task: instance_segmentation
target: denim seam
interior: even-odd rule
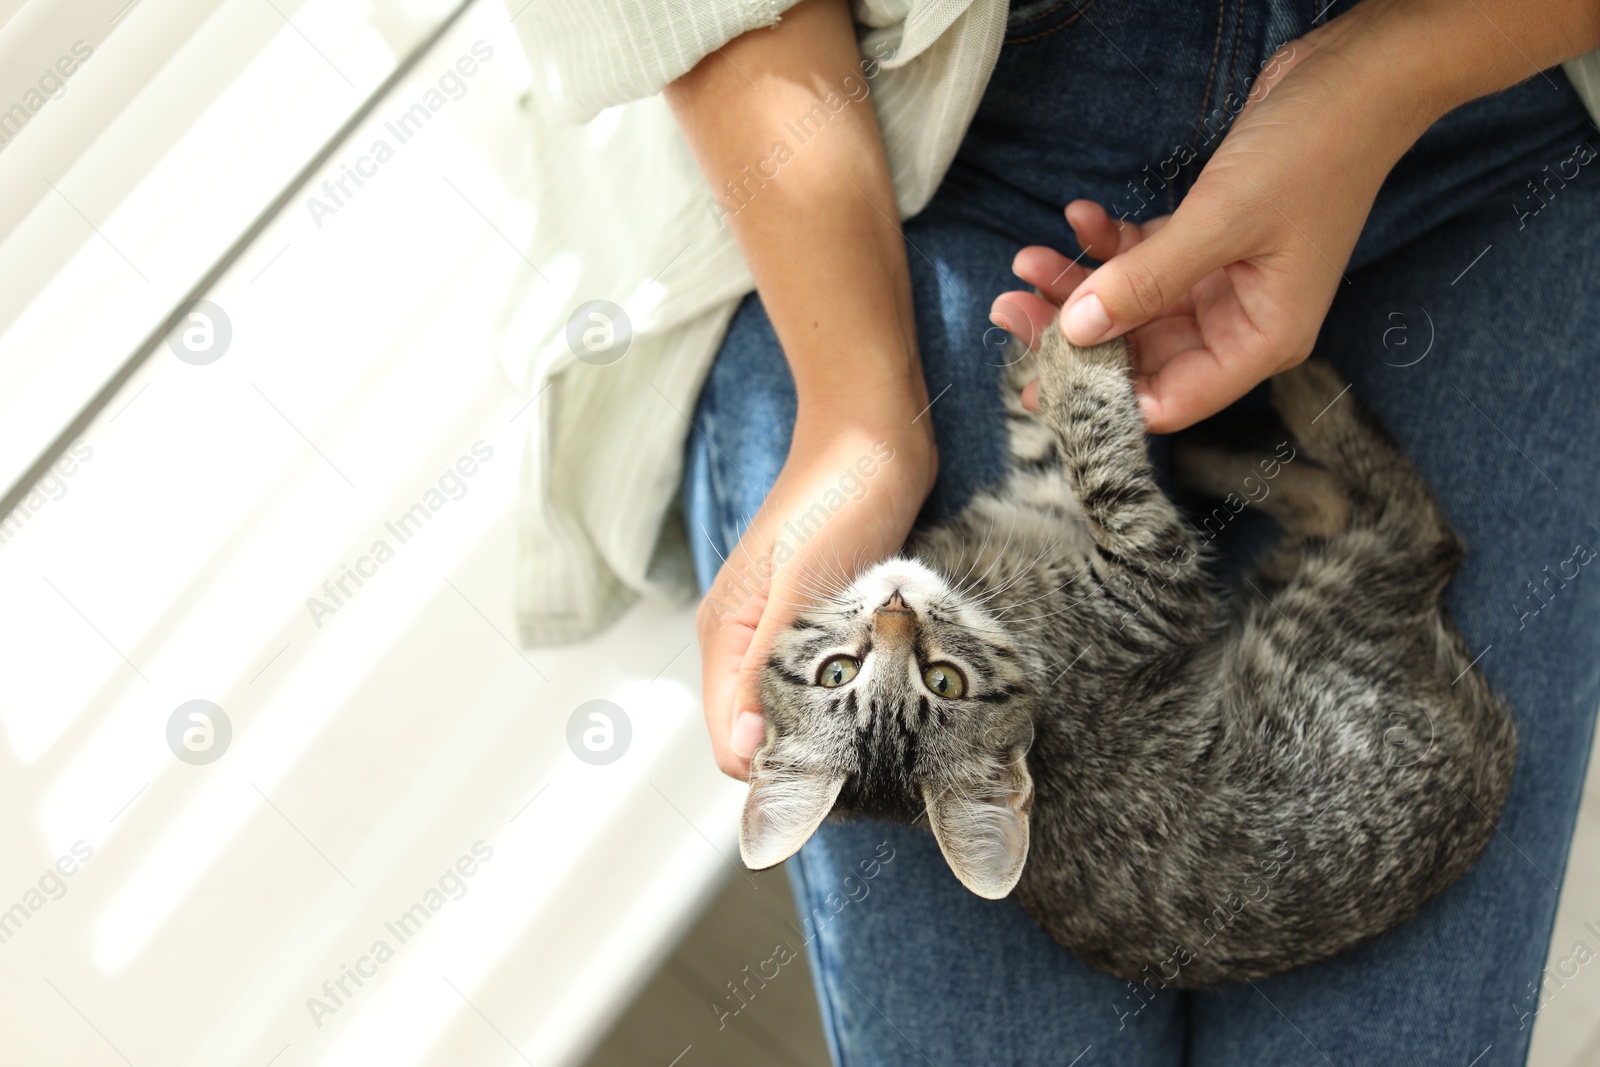
[[[1223,71],[1222,84],[1231,85],[1236,72],[1245,14],[1245,0],[1239,0],[1235,17],[1235,40],[1228,67]],[[1227,0],[1221,0],[1216,53],[1214,51],[1212,74],[1208,79],[1207,91],[1202,104],[1203,109],[1201,123],[1203,129],[1205,117],[1210,111],[1209,104],[1214,88],[1220,88],[1214,76],[1216,72],[1216,54],[1220,51]],[[1175,211],[1178,196],[1175,181],[1167,187],[1169,211]],[[1194,178],[1185,183],[1184,192],[1185,196],[1198,178],[1198,171],[1203,170],[1204,164],[1200,162]],[[1222,132],[1223,140],[1231,131],[1231,120],[1227,129]],[[1221,103],[1225,104],[1228,94],[1224,94]],[[1198,151],[1193,162],[1199,163]],[[1197,128],[1196,135],[1201,131]]]
[[[1231,85],[1237,76],[1238,66],[1238,59],[1242,38],[1242,33],[1245,20],[1245,0],[1239,0],[1238,9],[1236,15],[1235,37],[1233,51],[1230,57],[1229,66],[1226,72],[1227,81]],[[1231,121],[1229,127],[1231,133]]]
[[[1218,23],[1211,62],[1201,100],[1201,114],[1195,126],[1195,130],[1190,142],[1191,151],[1198,155],[1198,140],[1205,118],[1209,111],[1208,107],[1214,82],[1223,34],[1227,0],[1218,0],[1219,6]]]
[[[1074,7],[1073,15],[1057,25],[1026,37],[1016,38],[1005,38],[1003,44],[1016,44],[1032,42],[1059,31],[1073,24],[1094,4],[1096,0],[1087,0],[1082,7]],[[1063,0],[1063,3],[1027,20],[1032,21],[1057,11],[1070,0]]]

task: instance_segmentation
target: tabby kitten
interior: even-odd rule
[[[1014,471],[953,519],[914,533],[902,556],[871,568],[801,615],[779,640],[761,681],[768,735],[753,757],[740,849],[750,868],[766,868],[792,855],[832,810],[928,822],[953,872],[974,894],[995,899],[1011,893],[1053,938],[1091,965],[1124,978],[1187,989],[1270,975],[1351,949],[1396,925],[1467,870],[1490,837],[1512,776],[1516,744],[1512,716],[1476,667],[1442,600],[1465,551],[1418,473],[1325,364],[1310,361],[1273,380],[1273,403],[1293,436],[1268,455],[1193,446],[1174,457],[1179,479],[1213,495],[1251,496],[1285,532],[1233,598],[1220,596],[1204,573],[1201,539],[1154,483],[1123,341],[1077,349],[1051,328],[1039,354],[1016,367],[1006,392]],[[1016,386],[1037,371],[1041,415],[1023,411]]]

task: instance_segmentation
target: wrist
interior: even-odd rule
[[[914,342],[901,343],[904,331],[884,335],[883,329],[874,329],[870,339],[858,331],[847,331],[846,339],[827,339],[824,352],[787,351],[789,365],[795,378],[799,419],[807,423],[849,425],[891,425],[909,421],[925,409],[930,399]]]
[[[1358,148],[1381,169],[1380,179],[1436,120],[1474,95],[1439,44],[1448,35],[1440,30],[1428,5],[1395,0],[1368,0],[1304,37],[1301,42],[1328,81],[1337,107],[1348,121],[1338,140],[1353,148]]]
[[[854,380],[800,394],[792,451],[821,447],[868,449],[886,444],[892,449],[901,469],[918,474],[929,489],[939,464],[925,385],[918,369],[914,383],[898,376],[879,381]]]
[[[807,441],[888,441],[897,448],[909,449],[913,460],[932,462],[936,452],[931,420],[925,399],[920,407],[898,398],[882,397],[876,403],[855,401],[841,404],[832,403],[809,406],[801,405],[797,413],[795,439]]]
[[[1600,12],[1577,0],[1509,5],[1502,0],[1481,0],[1464,8],[1454,0],[1367,0],[1309,35],[1348,71],[1347,85],[1361,100],[1418,137],[1437,119],[1467,102],[1501,90],[1600,45]]]

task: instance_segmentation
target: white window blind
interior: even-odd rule
[[[180,304],[303,166],[378,89],[403,58],[456,8],[455,0],[376,5],[353,0],[26,0],[0,30],[0,227],[0,376],[0,492],[14,488],[59,434]]]
[[[478,2],[421,54],[454,4],[323,0],[143,0],[131,6],[0,1],[0,65],[7,93],[20,93],[79,38],[92,50],[0,151],[0,493],[55,443],[61,456],[0,527],[0,913],[19,903],[25,916],[0,929],[0,1003],[7,1005],[6,1062],[366,1064],[574,1063],[737,858],[733,843],[741,787],[715,773],[699,718],[692,630],[686,613],[642,607],[605,641],[527,654],[512,643],[515,509],[528,408],[496,367],[497,331],[514,309],[557,300],[536,286],[522,250],[539,221],[517,191],[531,151],[518,102],[528,74],[504,7]],[[162,342],[140,363],[128,362],[197,289],[227,323],[228,343],[213,362],[182,360]],[[608,766],[580,760],[565,738],[575,708],[597,698],[625,708],[632,722],[627,752]],[[216,762],[193,766],[168,747],[168,722],[192,700],[222,708],[232,736]],[[494,856],[403,945],[385,930],[481,840]],[[356,994],[334,1001],[323,989],[387,936],[395,952]],[[63,894],[28,903],[45,867],[87,851]]]

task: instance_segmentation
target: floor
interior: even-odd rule
[[[721,891],[586,1062],[586,1067],[825,1067],[829,1062],[805,956],[788,963],[736,1015],[720,1016],[733,1003],[726,986],[751,966],[772,956],[775,943],[794,942],[795,908],[781,867],[744,878],[730,876]],[[1578,942],[1600,951],[1600,944],[1585,923],[1600,929],[1600,746],[1590,760],[1589,775],[1552,944],[1545,1001],[1536,1019],[1529,1067],[1591,1067],[1600,1062],[1600,968],[1582,968],[1562,986],[1556,962],[1573,955]]]
[[[819,1067],[829,1062],[816,1005],[808,962],[794,928],[798,921],[785,872],[781,867],[729,876],[723,888],[587,1062],[587,1067],[702,1067],[727,1064],[748,1067]],[[743,1000],[735,1000],[727,984],[746,981],[745,967],[770,973],[776,964],[779,974],[763,985],[745,984]],[[801,953],[787,962],[773,952],[782,943]]]

